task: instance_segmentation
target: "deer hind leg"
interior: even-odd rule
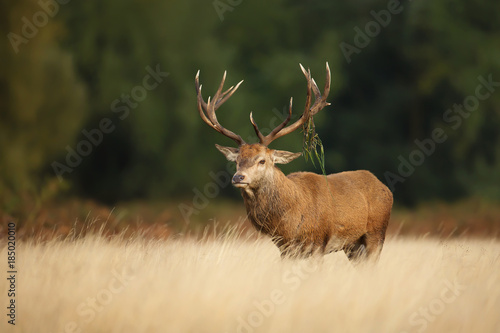
[[[390,212],[380,221],[384,222],[379,222],[380,220],[370,223],[374,227],[368,230],[366,234],[367,257],[376,263],[378,261],[384,244],[387,226],[389,221]]]
[[[385,233],[380,234],[376,233],[374,234],[367,234],[366,237],[366,255],[367,259],[369,259],[375,262],[377,262],[380,256],[385,238]]]
[[[361,261],[366,257],[367,253],[366,248],[367,248],[366,237],[366,233],[353,243],[344,248],[344,251],[351,262],[357,262]]]

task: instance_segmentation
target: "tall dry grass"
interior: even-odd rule
[[[236,228],[199,239],[185,237],[163,241],[148,240],[141,237],[107,239],[98,235],[44,242],[26,241],[17,245],[18,271],[16,327],[10,326],[4,313],[0,325],[0,332],[500,332],[500,242],[493,240],[445,240],[396,237],[388,239],[378,264],[353,267],[342,252],[327,255],[321,260],[281,260],[277,249],[266,237],[244,237]],[[7,280],[0,280],[2,307],[6,313]],[[0,262],[5,263],[7,254],[5,246],[0,252]]]

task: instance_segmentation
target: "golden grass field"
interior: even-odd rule
[[[139,235],[108,237],[96,234],[45,241],[25,240],[17,243],[17,278],[16,295],[17,311],[16,326],[9,325],[4,313],[0,325],[0,332],[307,332],[500,332],[500,242],[496,240],[451,239],[447,240],[401,236],[388,236],[379,264],[353,267],[342,252],[327,255],[321,260],[281,260],[277,249],[267,237],[245,233],[236,227],[198,237],[189,236],[171,237],[165,240],[150,240]],[[5,300],[9,283],[2,277],[0,284],[1,300]],[[7,258],[6,245],[2,243],[0,258]],[[6,314],[6,300],[2,306]]]

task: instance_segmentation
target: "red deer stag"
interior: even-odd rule
[[[305,109],[301,117],[294,123],[286,127],[292,116],[292,98],[287,118],[266,136],[260,132],[251,114],[250,119],[260,143],[247,144],[240,136],[221,126],[217,119],[215,112],[238,88],[243,81],[222,93],[226,72],[213,99],[209,97],[206,103],[202,97],[198,71],[195,80],[199,113],[204,122],[217,131],[238,143],[238,148],[215,145],[217,149],[225,155],[228,160],[236,162],[237,170],[232,179],[233,185],[241,190],[249,219],[256,229],[271,236],[273,241],[280,249],[282,257],[306,257],[314,253],[326,254],[334,251],[343,250],[352,261],[368,258],[377,260],[382,249],[393,202],[392,192],[370,172],[363,170],[342,172],[326,176],[308,172],[295,172],[286,176],[275,164],[287,164],[302,154],[267,148],[271,142],[294,131],[305,124],[312,117],[329,104],[326,100],[330,89],[330,70],[327,62],[326,67],[326,81],[323,96],[309,71],[300,66],[307,81],[307,95]],[[311,93],[314,93],[315,100],[311,107]]]

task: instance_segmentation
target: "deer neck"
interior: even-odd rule
[[[269,177],[266,178],[258,187],[243,189],[242,193],[248,216],[253,225],[259,230],[269,234],[279,233],[282,223],[283,217],[291,207],[297,203],[296,193],[293,189],[294,185],[283,173],[283,172],[276,167]]]

